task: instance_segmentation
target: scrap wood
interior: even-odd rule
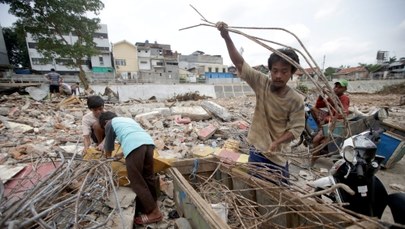
[[[75,96],[71,96],[71,97],[63,99],[58,105],[58,107],[67,106],[67,105],[76,104],[81,104],[79,105],[83,106],[83,104],[81,100],[77,97]]]
[[[304,198],[297,197],[297,192],[305,194],[309,197],[309,192],[296,184],[291,182],[289,186],[279,185],[275,185],[267,180],[275,180],[268,171],[264,172],[265,168],[259,167],[255,169],[252,165],[244,163],[230,165],[221,163],[220,169],[211,169],[212,174],[202,173],[195,174],[196,179],[190,178],[197,192],[207,203],[224,203],[229,212],[228,215],[228,225],[232,228],[291,228],[291,226],[298,226],[301,222],[306,222],[304,226],[311,228],[323,227],[332,228],[338,228],[350,225],[359,225],[360,222],[367,221],[371,223],[374,228],[380,228],[381,222],[365,216],[360,216],[349,211],[338,205],[327,203],[323,201],[318,202]],[[285,218],[290,219],[289,226],[280,224],[280,220]],[[225,174],[226,179],[217,179],[225,176],[221,174],[215,174],[219,172]],[[293,215],[297,220],[287,217]],[[212,161],[213,164],[218,162]],[[231,185],[232,189],[227,186]],[[344,212],[349,214],[342,214]]]

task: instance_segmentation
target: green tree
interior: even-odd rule
[[[3,34],[9,60],[11,65],[15,67],[31,68],[30,63],[27,46],[26,45],[25,36],[21,28],[18,28],[14,26],[14,27],[7,28],[3,28]]]
[[[18,18],[16,25],[23,27],[25,32],[30,34],[37,43],[37,49],[43,55],[45,59],[50,60],[57,58],[68,59],[72,61],[66,64],[76,67],[80,69],[79,77],[86,90],[89,86],[82,65],[84,60],[99,53],[93,40],[93,34],[99,27],[100,19],[96,17],[92,18],[85,17],[88,12],[99,16],[99,12],[104,8],[104,4],[99,0],[71,0],[67,1],[51,0],[0,0],[0,3],[10,4],[10,8],[9,12]],[[78,37],[76,41],[71,41],[66,38],[71,33]]]
[[[396,56],[392,56],[394,57],[390,57],[388,61],[390,63],[396,62],[397,60]]]
[[[333,76],[334,72],[335,74],[337,70],[338,69],[333,67],[329,67],[325,69],[324,74],[327,78],[329,80],[331,80]]]
[[[376,71],[380,69],[381,67],[381,65],[377,64],[372,64],[358,63],[359,66],[363,66],[364,67],[370,72],[371,72],[371,73]]]

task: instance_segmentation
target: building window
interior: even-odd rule
[[[106,33],[94,33],[93,36],[93,38],[97,38],[104,39],[108,38],[108,34]]]
[[[31,61],[33,65],[44,65],[48,63],[45,58],[31,58]]]
[[[163,66],[163,62],[156,62],[156,65],[159,66]]]
[[[215,72],[219,73],[217,72],[219,72],[219,68],[215,68]]]
[[[149,62],[145,61],[140,61],[141,64],[147,64]]]
[[[212,72],[212,68],[210,66],[208,69],[208,72]]]
[[[32,49],[36,49],[37,47],[37,43],[29,42],[28,45],[28,47]]]
[[[99,61],[100,65],[104,65],[104,61],[102,56],[99,56]]]
[[[222,70],[223,73],[226,73],[226,69],[224,67]]]
[[[101,47],[99,46],[95,48],[98,50],[101,51],[109,51],[109,47]]]
[[[126,60],[124,59],[116,59],[115,62],[116,66],[126,66]]]
[[[58,58],[59,59],[55,59],[56,64],[61,65],[73,65],[74,63],[72,59],[68,59]]]

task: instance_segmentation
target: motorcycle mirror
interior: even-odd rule
[[[382,109],[378,109],[380,110],[374,114],[375,119],[378,120],[382,121],[388,117],[388,113],[386,109],[384,108],[380,108]]]
[[[354,165],[357,163],[356,158],[356,152],[353,146],[347,146],[342,149],[343,151],[343,156],[345,160]]]

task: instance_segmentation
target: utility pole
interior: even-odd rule
[[[324,68],[325,64],[326,55],[323,56],[322,69],[322,74],[324,72]]]

